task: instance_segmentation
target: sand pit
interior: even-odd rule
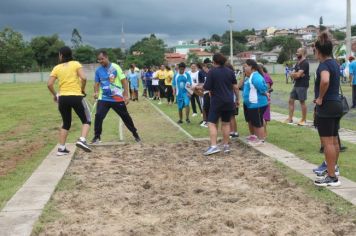
[[[191,141],[177,144],[134,144],[111,147],[98,147],[90,154],[79,152],[73,161],[66,175],[75,182],[73,188],[56,192],[53,197],[53,203],[62,216],[55,221],[47,224],[40,235],[356,235],[356,228],[351,219],[342,218],[331,212],[328,206],[310,199],[302,190],[287,181],[279,172],[271,160],[239,144],[234,143],[231,155],[218,155],[206,158],[201,153],[208,143]]]

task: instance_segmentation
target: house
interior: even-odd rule
[[[278,53],[270,52],[265,52],[267,53],[263,53],[260,57],[260,59],[266,60],[267,61],[271,63],[276,63],[279,55]]]
[[[181,63],[181,62],[185,62],[186,58],[186,55],[178,53],[165,53],[165,60],[166,64],[171,65],[169,66],[174,65]]]
[[[199,61],[203,61],[207,58],[210,58],[208,59],[212,60],[213,54],[213,53],[208,52],[201,49],[191,49],[190,48],[189,53],[193,53],[196,54],[199,60]]]
[[[264,39],[260,36],[254,35],[250,35],[246,36],[247,41],[248,41],[246,45],[246,46],[251,47],[251,46],[254,47],[261,43],[263,40]]]
[[[261,56],[264,52],[260,51],[246,51],[244,52],[238,53],[237,56],[238,61],[241,63],[245,62],[248,59],[259,60]]]
[[[181,44],[183,45],[178,45],[174,47],[175,54],[176,53],[184,54],[184,55],[188,54],[189,50],[192,49],[198,49],[201,47],[197,44]]]

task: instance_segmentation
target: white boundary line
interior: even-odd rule
[[[176,127],[187,136],[191,139],[193,140],[195,138],[180,126],[176,123],[168,116],[162,111],[154,104],[146,98],[146,99],[148,102],[150,104],[163,116],[172,124]]]

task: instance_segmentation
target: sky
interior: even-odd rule
[[[152,33],[164,40],[168,46],[175,46],[179,40],[195,40],[203,38],[208,38],[215,33],[220,35],[229,29],[229,9],[226,4],[232,5],[233,30],[252,29],[260,29],[272,26],[279,28],[293,28],[306,26],[311,24],[318,25],[320,16],[323,17],[324,25],[344,26],[346,21],[346,0],[213,0],[181,0],[177,1],[167,0],[26,0],[0,0],[0,31],[5,27],[10,27],[16,31],[21,32],[27,41],[36,36],[57,34],[69,45],[73,28],[77,28],[81,34],[84,44],[88,44],[97,48],[106,47],[120,47],[120,38],[122,23],[124,27],[126,48]],[[356,0],[351,0],[352,8],[352,24],[356,24]]]

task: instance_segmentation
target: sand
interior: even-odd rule
[[[233,150],[230,155],[220,154],[205,158],[201,151],[207,147],[207,142],[195,142],[191,141],[175,144],[128,144],[110,147],[96,147],[93,153],[78,152],[66,174],[66,178],[75,181],[72,188],[57,191],[54,195],[52,202],[62,216],[45,226],[40,235],[356,235],[355,221],[337,215],[325,204],[313,200],[299,188],[286,180],[276,167],[272,160],[238,143],[233,143]]]

